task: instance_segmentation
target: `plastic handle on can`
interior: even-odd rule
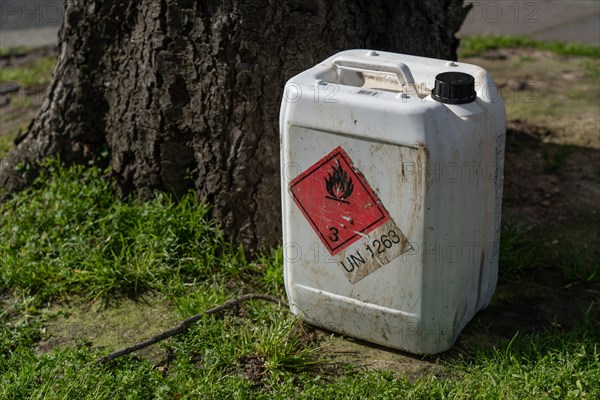
[[[407,65],[401,62],[384,62],[386,61],[370,62],[361,58],[357,58],[345,56],[341,56],[332,61],[331,67],[339,74],[339,69],[344,69],[359,72],[369,72],[391,74],[396,76],[400,83],[411,88],[416,93],[415,81],[409,68]]]

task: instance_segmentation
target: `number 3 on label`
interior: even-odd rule
[[[337,228],[333,227],[332,227],[328,229],[332,232],[331,233],[328,237],[330,241],[335,242],[336,242],[339,240],[339,236],[338,235],[339,231]]]

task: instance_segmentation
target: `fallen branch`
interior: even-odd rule
[[[199,320],[206,315],[217,314],[242,303],[251,300],[266,300],[281,305],[286,305],[286,303],[276,297],[264,294],[246,294],[198,314],[192,316],[184,320],[177,326],[161,333],[147,340],[114,352],[96,360],[96,363],[103,364],[114,359],[134,352],[159,342],[168,338],[182,333],[192,324]]]

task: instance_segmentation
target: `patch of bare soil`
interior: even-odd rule
[[[2,153],[12,147],[12,141],[19,142],[23,133],[25,132],[29,124],[36,115],[46,95],[47,85],[35,85],[26,88],[20,85],[10,82],[0,84],[0,159],[4,158]],[[51,47],[30,50],[26,52],[17,52],[0,57],[0,69],[11,67],[17,67],[29,65],[35,60],[53,55],[56,51]]]
[[[532,224],[542,227],[557,226],[582,217],[587,219],[596,215],[597,221],[600,211],[598,200],[600,196],[600,150],[592,148],[544,143],[544,139],[553,133],[547,129],[522,120],[513,120],[508,122],[505,170],[504,205],[506,215],[511,218],[520,218]]]
[[[12,140],[19,141],[20,136],[24,133],[30,123],[36,115],[45,97],[47,88],[46,85],[27,90],[21,87],[16,91],[4,95],[0,94],[0,136],[10,136]]]
[[[266,373],[266,370],[264,358],[260,356],[254,356],[250,355],[246,356],[239,360],[238,365],[238,371],[246,380],[251,381],[253,385],[258,386],[262,384],[262,381]]]
[[[504,99],[508,119],[525,121],[529,124],[546,129],[549,134],[543,138],[544,143],[564,144],[600,149],[600,60],[580,57],[566,57],[543,51],[528,49],[502,49],[487,52],[480,56],[461,60],[468,63],[476,64],[490,71]]]
[[[407,379],[411,381],[423,375],[428,375],[432,374],[439,375],[444,375],[444,368],[436,364],[434,359],[430,357],[415,355],[387,348],[352,338],[326,332],[321,332],[323,339],[328,341],[327,351],[332,355],[331,362],[339,368],[345,365],[349,365],[360,370],[382,370],[394,372],[398,377]]]
[[[83,304],[72,304],[67,307],[58,307],[55,311],[60,315],[51,319],[44,324],[47,337],[38,343],[36,348],[39,353],[45,353],[58,346],[73,346],[83,341],[90,347],[96,349],[117,349],[126,347],[144,340],[174,326],[179,322],[177,317],[171,310],[168,303],[161,297],[147,296],[136,300],[124,299],[109,307],[101,303]],[[164,349],[159,346],[151,346],[135,354],[158,362],[166,357]]]
[[[505,339],[511,339],[517,332],[526,334],[541,331],[552,328],[558,328],[568,330],[573,328],[575,324],[584,319],[584,313],[597,321],[600,316],[600,284],[580,282],[565,283],[564,276],[552,269],[537,269],[529,272],[524,276],[511,282],[501,281],[498,287],[495,299],[489,307],[478,315],[475,322],[484,333]]]
[[[16,50],[9,53],[5,55],[0,56],[0,68],[12,67],[16,67],[25,65],[29,64],[38,59],[50,56],[56,54],[56,50],[52,45],[47,47],[41,47],[33,49],[28,49],[24,51]]]

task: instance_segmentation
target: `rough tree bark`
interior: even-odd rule
[[[38,115],[0,169],[0,186],[10,193],[28,185],[39,160],[57,154],[66,162],[94,161],[103,152],[110,154],[109,162],[121,193],[150,197],[157,189],[180,196],[191,189],[212,204],[214,217],[220,220],[228,236],[251,251],[261,244],[272,245],[280,239],[280,221],[278,113],[284,82],[295,74],[338,51],[351,48],[369,48],[455,60],[458,40],[454,37],[468,11],[459,0],[213,0],[145,0],[131,1],[109,0],[67,0],[66,15],[61,29],[58,62],[47,97]],[[28,166],[29,174],[23,174],[23,164]]]

